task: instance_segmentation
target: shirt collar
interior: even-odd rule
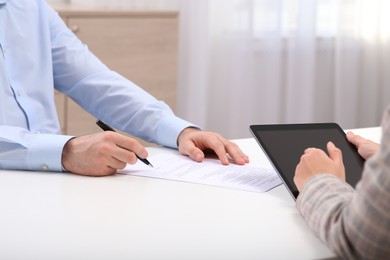
[[[0,5],[5,4],[6,4],[8,0],[0,0]]]

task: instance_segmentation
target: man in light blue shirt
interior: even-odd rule
[[[66,26],[54,10],[43,0],[0,0],[0,169],[44,170],[55,171],[64,170],[78,174],[99,176],[113,174],[119,169],[124,168],[127,163],[135,163],[137,154],[140,158],[147,158],[147,152],[143,146],[134,139],[114,132],[103,132],[75,138],[61,134],[54,101],[54,88],[69,96],[94,116],[121,130],[153,142],[170,147],[178,148],[181,153],[189,156],[196,161],[202,161],[204,157],[203,150],[210,149],[216,153],[223,164],[228,164],[228,154],[238,164],[248,163],[248,157],[234,144],[216,133],[198,130],[190,123],[175,116],[166,104],[156,99],[128,80],[110,70],[88,50]]]

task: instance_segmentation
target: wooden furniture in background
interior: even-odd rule
[[[111,69],[129,79],[159,99],[162,100],[175,110],[176,94],[177,54],[178,26],[178,12],[154,11],[108,10],[79,8],[68,4],[54,7],[69,27],[89,48],[99,58]],[[56,93],[56,100],[63,133],[77,136],[101,131],[95,124],[96,119],[86,112],[70,99],[60,93]]]

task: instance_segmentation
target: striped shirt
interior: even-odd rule
[[[312,229],[320,239],[324,242],[340,257],[344,259],[390,259],[390,106],[386,112],[382,124],[383,134],[380,149],[376,154],[366,161],[362,177],[355,189],[332,174],[319,174],[309,179],[304,186],[297,200],[297,207]],[[359,174],[357,173],[347,172],[346,174]]]

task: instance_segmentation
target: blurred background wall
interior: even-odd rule
[[[344,128],[378,126],[384,109],[390,102],[390,17],[387,12],[390,8],[390,1],[384,0],[180,0],[70,0],[75,4],[88,6],[96,5],[109,8],[131,8],[137,10],[178,10],[180,14],[179,55],[177,98],[176,113],[204,128],[220,132],[230,138],[239,138],[250,137],[248,125],[255,124],[313,122],[337,122]]]

